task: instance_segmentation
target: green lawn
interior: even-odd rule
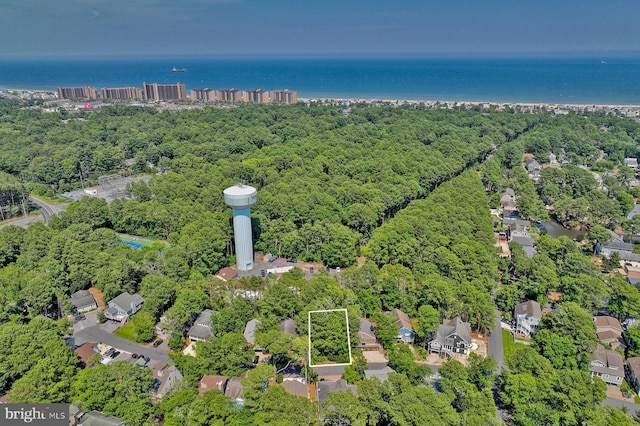
[[[509,358],[512,354],[523,348],[527,347],[527,345],[521,344],[515,342],[512,334],[508,330],[502,329],[502,333],[504,353],[505,360]]]
[[[115,333],[114,332],[115,335],[120,337],[131,341],[136,342],[137,333],[136,330],[135,325],[130,321],[122,327]]]

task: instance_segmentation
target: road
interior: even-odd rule
[[[636,404],[632,402],[624,401],[612,398],[606,398],[601,404],[611,406],[617,408],[626,408],[628,414],[635,415],[636,411],[640,411],[640,404]]]
[[[49,204],[42,200],[36,197],[30,196],[29,199],[32,204],[39,208],[42,213],[45,225],[48,224],[50,217],[60,212],[66,208],[70,203],[58,204]]]
[[[92,326],[88,326],[79,330],[74,333],[74,344],[78,346],[88,342],[95,343],[102,343],[113,347],[120,351],[124,351],[146,356],[154,360],[159,360],[166,363],[173,364],[167,353],[155,348],[144,346],[139,344],[119,337],[112,334],[97,324]]]
[[[502,334],[501,323],[500,324],[501,314],[498,309],[494,309],[495,319],[494,326],[488,338],[488,355],[493,356],[497,363],[500,369],[505,369],[504,358],[504,354]]]

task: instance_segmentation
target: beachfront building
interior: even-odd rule
[[[143,95],[145,100],[157,101],[178,100],[183,100],[187,98],[185,84],[180,83],[172,84],[167,84],[149,83],[143,82]]]
[[[102,99],[120,99],[143,100],[143,93],[142,89],[134,87],[122,87],[118,88],[102,88],[100,94]]]
[[[80,87],[58,87],[57,91],[59,99],[98,99],[97,91],[95,87],[87,86]]]

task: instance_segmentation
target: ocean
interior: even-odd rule
[[[613,58],[585,57],[577,58],[395,58],[358,59],[338,58],[279,58],[275,59],[253,58],[204,59],[200,58],[138,59],[106,59],[0,58],[0,88],[55,90],[59,86],[95,86],[98,90],[103,87],[141,86],[143,82],[152,83],[185,83],[188,91],[195,88],[284,89],[296,90],[301,98],[430,100],[629,105],[640,105],[640,57],[619,57]],[[172,72],[173,67],[188,69],[183,73]]]

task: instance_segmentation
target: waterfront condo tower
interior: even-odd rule
[[[223,191],[225,203],[233,209],[234,239],[235,243],[236,261],[237,269],[241,271],[252,270],[254,259],[253,255],[252,234],[250,208],[257,200],[257,190],[253,187],[245,185],[241,183],[228,188]]]

